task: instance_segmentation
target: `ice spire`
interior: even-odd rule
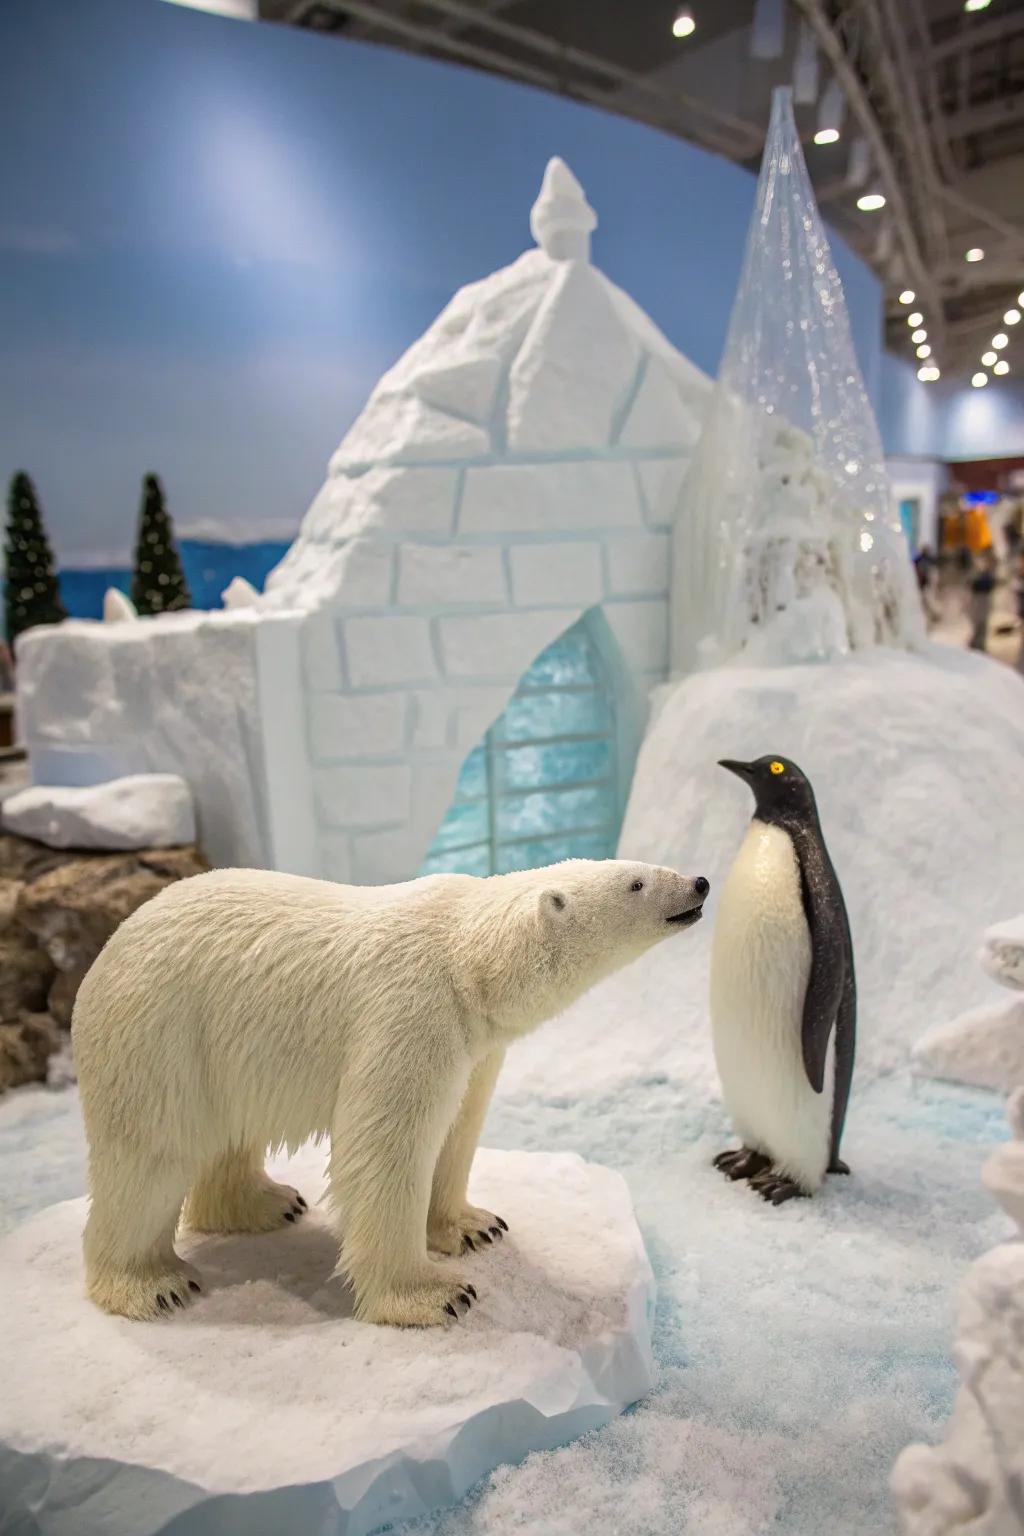
[[[563,160],[556,156],[548,161],[539,195],[531,210],[530,227],[535,240],[550,258],[560,260],[579,259],[590,261],[590,235],[597,224],[597,217],[587,200],[581,185]]]

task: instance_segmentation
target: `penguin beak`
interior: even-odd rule
[[[719,761],[718,765],[733,773],[744,780],[749,780],[752,776],[753,769],[751,764],[733,760],[724,759]]]

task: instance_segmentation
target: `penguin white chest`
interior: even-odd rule
[[[823,1093],[816,1094],[806,1078],[802,1052],[802,1015],[811,961],[811,937],[803,905],[799,864],[788,833],[754,819],[726,881],[716,921],[711,965],[711,1008],[714,1050],[726,1105],[744,1145],[770,1156],[775,1166],[811,1191],[821,1185],[828,1159],[832,1097],[832,1070],[830,1058]]]

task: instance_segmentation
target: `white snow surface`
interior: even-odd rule
[[[120,850],[179,846],[195,842],[196,831],[192,796],[186,781],[176,774],[136,774],[84,787],[33,785],[5,798],[0,815],[5,830],[59,848]]]
[[[917,1444],[906,1448],[893,1470],[892,1485],[908,1536],[955,1536],[969,1529],[973,1536],[1021,1536],[1024,1531],[1024,1166],[1024,1086],[1012,1095],[1008,1112],[1015,1139],[992,1154],[983,1170],[984,1185],[1018,1226],[1017,1239],[994,1248],[973,1266],[959,1296],[954,1354],[962,1383],[944,1442],[935,1448]]]
[[[1024,990],[1024,914],[1010,920],[992,925],[984,932],[979,960],[984,970],[994,979],[1003,985],[1013,989]]]
[[[1001,1000],[970,1009],[950,1021],[936,1025],[917,1042],[912,1053],[916,1070],[926,1075],[1009,1094],[1024,1082],[1024,999],[1015,998],[1011,1001]],[[1024,916],[990,926],[984,933],[978,959],[984,971],[995,980],[1014,991],[1024,990]]]
[[[312,1529],[330,1516],[330,1530],[352,1536],[451,1501],[501,1461],[518,1459],[605,1423],[653,1384],[648,1321],[653,1314],[653,1279],[622,1177],[572,1155],[483,1151],[474,1168],[474,1197],[507,1214],[511,1230],[504,1242],[460,1262],[480,1301],[458,1325],[430,1330],[382,1329],[353,1320],[348,1289],[332,1275],[338,1248],[325,1214],[314,1209],[299,1227],[266,1236],[183,1237],[179,1244],[206,1281],[204,1297],[186,1313],[148,1326],[105,1315],[83,1297],[79,1249],[87,1202],[73,1200],[42,1211],[0,1245],[0,1290],[4,1294],[7,1386],[0,1411],[0,1482],[8,1491],[8,1516],[28,1519],[39,1534],[65,1531],[66,1489],[75,1485],[75,1536],[143,1536],[172,1528],[186,1513],[189,1532],[220,1530],[228,1502],[247,1528]],[[310,1145],[273,1169],[316,1199],[323,1190],[326,1150]]]

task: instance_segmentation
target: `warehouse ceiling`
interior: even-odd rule
[[[774,85],[794,83],[798,122],[819,201],[830,221],[879,274],[885,284],[889,346],[922,368],[940,367],[944,376],[998,370],[1024,375],[1024,324],[1014,333],[1017,296],[1024,288],[1024,0],[649,0],[258,0],[261,18],[392,46],[508,76],[648,123],[757,170]],[[926,337],[913,343],[907,315],[920,312]],[[885,206],[862,210],[857,199],[874,194]],[[822,128],[838,134],[830,143],[814,143]],[[932,348],[930,356],[916,357],[918,345]],[[1007,344],[991,348],[1001,333]]]

